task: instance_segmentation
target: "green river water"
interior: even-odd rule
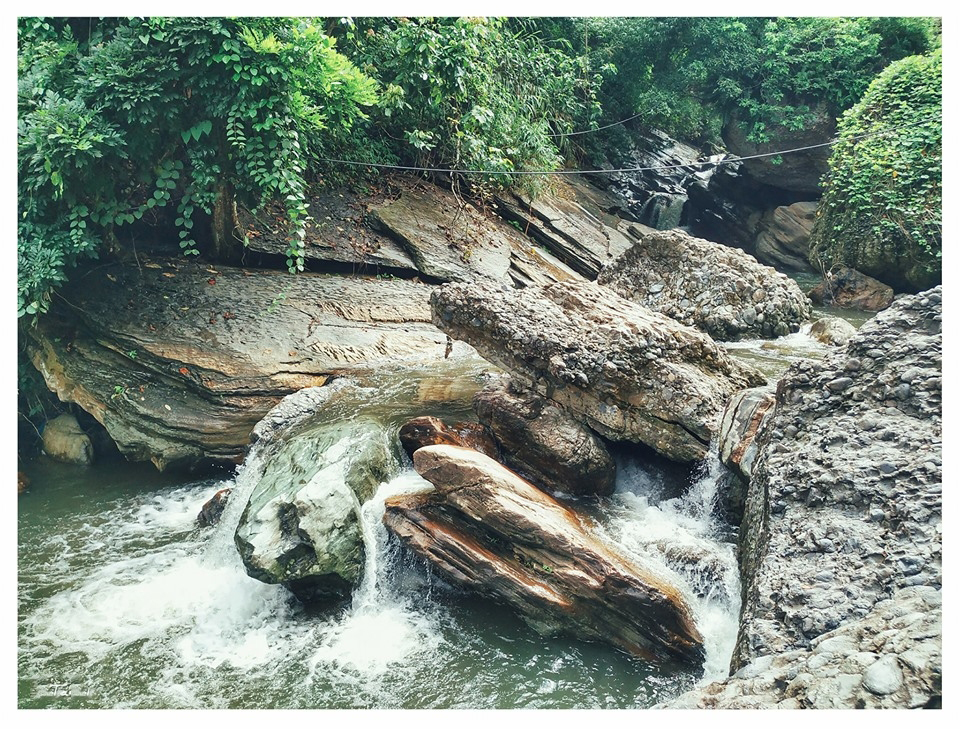
[[[712,569],[679,574],[657,564],[686,593],[707,646],[707,665],[695,671],[651,667],[611,648],[566,637],[541,637],[508,610],[450,588],[390,542],[379,522],[385,495],[423,487],[424,482],[408,467],[364,506],[369,561],[364,580],[351,603],[327,612],[304,609],[283,589],[247,577],[232,542],[240,507],[233,502],[218,527],[200,529],[194,522],[202,504],[219,488],[234,486],[234,495],[248,493],[254,482],[253,452],[239,472],[193,483],[142,464],[112,463],[85,468],[61,465],[42,457],[22,466],[32,483],[18,501],[18,708],[299,708],[322,709],[387,708],[646,708],[675,696],[700,681],[725,676],[736,632],[740,593],[732,531],[713,508],[724,471],[715,461],[696,474],[662,467],[648,458],[621,456],[616,495],[589,509],[602,536],[645,563],[656,564],[664,540],[709,554]],[[420,397],[426,414],[462,415],[469,409],[469,395],[482,384],[483,360],[469,358],[425,386],[421,371],[397,376],[385,404]],[[740,343],[730,349],[774,376],[797,356],[821,356],[825,349],[800,333],[774,343]]]

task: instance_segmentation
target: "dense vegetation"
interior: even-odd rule
[[[842,262],[903,290],[921,290],[940,282],[942,211],[941,167],[942,163],[942,60],[940,50],[929,55],[908,57],[890,65],[872,82],[861,100],[839,119],[840,141],[834,148],[826,186],[812,240],[812,257],[826,268]],[[893,134],[864,136],[878,129],[889,129]]]
[[[329,159],[487,171],[492,174],[467,176],[477,193],[486,185],[533,181],[501,173],[552,168],[602,156],[630,144],[622,125],[594,135],[572,134],[637,115],[639,126],[659,126],[689,141],[718,141],[723,122],[736,116],[758,140],[779,124],[803,125],[812,107],[823,103],[835,114],[852,105],[878,71],[894,59],[929,50],[936,42],[939,26],[932,19],[593,18],[577,19],[397,18],[333,19],[275,18],[20,19],[18,28],[19,124],[18,316],[30,318],[46,310],[56,289],[82,259],[131,248],[138,237],[175,236],[184,251],[236,262],[244,246],[236,223],[235,202],[252,209],[272,199],[285,205],[289,229],[288,267],[300,269],[308,185],[351,180],[370,171]]]

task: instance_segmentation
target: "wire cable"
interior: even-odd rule
[[[651,171],[661,171],[702,167],[715,167],[745,161],[801,152],[831,146],[841,141],[858,141],[942,120],[938,117],[915,123],[849,137],[843,140],[836,138],[827,142],[772,152],[743,156],[723,158],[719,160],[641,167],[632,167],[611,169],[571,170],[479,170],[383,164],[330,158],[317,158],[322,162],[400,171],[459,174],[506,175],[518,176],[525,175],[567,175],[631,173]]]
[[[548,137],[566,137],[587,134],[599,131],[623,124],[640,117],[644,115],[645,112],[641,112],[628,118],[599,127],[595,129],[591,129],[565,133],[559,133],[547,134]]]

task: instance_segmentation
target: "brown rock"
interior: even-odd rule
[[[551,492],[579,495],[610,495],[615,488],[616,466],[603,441],[593,432],[549,400],[530,391],[512,392],[503,383],[486,387],[475,396],[474,405],[481,422],[489,428],[500,447],[504,464],[534,484]]]
[[[816,304],[870,311],[879,311],[888,307],[893,302],[894,292],[891,287],[856,270],[848,267],[839,267],[827,273],[823,282],[809,292],[809,298]]]
[[[436,492],[388,499],[384,521],[391,531],[450,580],[513,607],[539,632],[565,631],[589,640],[603,641],[652,662],[700,662],[704,656],[701,637],[693,623],[688,607],[680,592],[617,553],[586,529],[578,514],[484,455],[465,449],[444,445],[423,447],[413,455],[417,471],[437,487]]]
[[[413,419],[404,424],[399,431],[399,438],[404,449],[412,457],[415,451],[424,446],[444,444],[470,448],[496,459],[498,455],[497,445],[481,423],[461,422],[448,425],[438,418],[431,416],[422,416]]]
[[[28,476],[24,473],[22,471],[18,471],[17,476],[17,480],[18,494],[22,493],[28,488],[30,484],[30,480]]]
[[[197,524],[201,527],[212,526],[218,523],[225,509],[232,490],[231,488],[226,488],[218,491],[203,505],[197,519]]]
[[[485,285],[449,284],[437,289],[431,297],[434,323],[453,337],[469,342],[484,357],[556,403],[606,439],[645,443],[673,461],[687,462],[704,458],[726,402],[736,390],[766,383],[762,374],[734,360],[705,334],[622,298],[605,287],[586,281],[566,281],[543,287],[531,287],[521,290],[494,290]]]

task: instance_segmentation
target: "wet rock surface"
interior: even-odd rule
[[[755,658],[726,680],[712,683],[687,693],[659,708],[690,709],[762,709],[941,708],[942,699],[942,600],[940,591],[932,587],[908,587],[879,602],[862,618],[848,623],[815,639],[808,648]]]
[[[216,525],[220,520],[228,502],[232,489],[230,488],[225,488],[218,491],[202,506],[197,518],[197,525],[201,527],[207,527]]]
[[[474,422],[459,422],[448,424],[439,418],[431,416],[420,416],[409,421],[400,428],[398,436],[405,451],[412,457],[414,452],[420,448],[430,445],[448,444],[473,449],[495,459],[499,456],[498,446],[483,424]]]
[[[510,372],[521,383],[562,406],[568,412],[602,436],[612,440],[643,443],[671,459],[683,462],[703,459],[728,397],[738,390],[766,383],[763,375],[735,361],[705,334],[613,294],[608,288],[587,281],[568,281],[544,287],[496,291],[482,285],[450,284],[437,289],[431,299],[434,323],[449,335],[473,345],[483,357]]]
[[[254,424],[285,395],[305,387],[321,385],[332,376],[406,362],[443,361],[446,339],[430,322],[428,298],[432,287],[411,281],[258,270],[252,271],[177,259],[140,259],[139,264],[113,264],[93,269],[63,290],[64,299],[30,333],[28,353],[49,387],[65,402],[75,402],[101,423],[129,461],[151,461],[160,468],[239,462]]]
[[[840,267],[828,273],[824,281],[809,292],[809,296],[813,303],[869,311],[881,311],[893,302],[894,292],[891,287],[854,269],[847,267]]]
[[[499,445],[504,464],[531,483],[550,492],[572,495],[610,495],[615,488],[616,466],[602,439],[549,400],[530,391],[502,381],[488,386],[475,395],[474,404],[480,422],[487,426]]]
[[[670,229],[684,224],[688,205],[687,188],[696,181],[707,181],[714,170],[711,165],[701,163],[702,156],[696,148],[673,139],[658,130],[630,130],[631,148],[608,163],[607,168],[641,168],[636,172],[621,172],[585,175],[591,182],[611,193],[621,200],[623,209],[617,213],[622,217],[656,229]]]
[[[361,504],[372,496],[378,484],[399,468],[399,462],[391,448],[386,431],[372,422],[357,420],[310,428],[288,437],[266,463],[262,476],[245,507],[235,534],[235,542],[247,573],[259,581],[284,585],[304,602],[333,601],[346,598],[362,576],[364,550],[360,518]]]
[[[639,241],[617,259],[604,267],[596,280],[623,297],[708,333],[715,339],[723,341],[749,337],[778,337],[797,331],[810,315],[810,303],[794,281],[741,251],[689,235],[680,230],[650,232],[637,231]]]
[[[628,560],[594,536],[576,513],[482,454],[453,446],[440,445],[422,448],[414,454],[415,469],[436,487],[436,492],[388,498],[384,521],[390,531],[455,584],[463,586],[513,607],[540,633],[566,632],[585,639],[602,641],[650,661],[699,663],[703,657],[702,639],[692,621],[688,607],[678,591]]]

